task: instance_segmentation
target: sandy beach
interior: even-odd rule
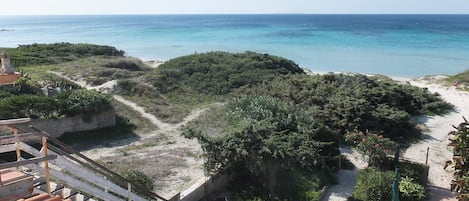
[[[429,175],[429,182],[428,201],[449,201],[456,200],[449,190],[452,177],[452,172],[450,168],[444,171],[444,161],[452,159],[452,149],[447,146],[449,137],[447,132],[454,130],[451,125],[456,125],[463,121],[462,116],[469,116],[469,92],[459,90],[453,86],[444,86],[438,82],[446,76],[433,76],[421,78],[412,79],[406,78],[392,78],[398,81],[427,89],[431,92],[440,94],[444,100],[454,105],[455,109],[449,113],[443,116],[427,116],[419,118],[420,122],[426,126],[428,130],[423,132],[422,140],[412,145],[404,151],[402,157],[409,160],[421,163],[425,163],[427,150],[429,147],[429,154],[428,165],[430,166]],[[346,201],[349,196],[353,194],[353,187],[356,183],[357,169],[353,170],[340,170],[337,174],[339,180],[339,184],[329,187],[325,194],[324,200],[337,201]],[[359,170],[366,167],[357,153],[352,150],[346,149],[340,149],[355,165]]]

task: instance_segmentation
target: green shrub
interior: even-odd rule
[[[411,178],[420,185],[425,186],[427,185],[428,177],[428,169],[429,167],[422,164],[410,161],[402,160],[400,160],[398,164],[399,172],[401,177],[407,177]],[[380,168],[384,169],[382,170],[394,171],[394,158],[390,157],[389,157],[385,160],[383,160],[383,162]]]
[[[2,51],[6,51],[11,57],[12,64],[17,67],[30,65],[53,64],[76,60],[79,58],[102,55],[105,56],[123,56],[124,52],[115,48],[116,47],[87,44],[56,43],[50,44],[41,44],[21,45],[17,48],[0,49]]]
[[[112,108],[110,101],[109,96],[99,92],[92,90],[81,89],[77,90],[67,91],[58,95],[58,97],[60,108],[60,113],[68,115],[74,115],[78,114],[87,113],[101,112]]]
[[[124,178],[125,178],[133,183],[137,184],[138,185],[148,191],[152,192],[154,188],[154,186],[153,179],[142,172],[141,172],[137,170],[131,170],[127,171],[122,174]]]
[[[138,71],[146,69],[142,61],[138,59],[133,58],[122,58],[117,60],[116,60],[103,65],[104,67],[111,68],[123,69],[131,71]]]
[[[353,197],[355,200],[368,201],[386,201],[391,200],[391,196],[392,184],[394,176],[394,173],[390,171],[381,171],[376,169],[370,168],[366,168],[368,169],[361,170],[357,178],[357,183],[354,190]]]
[[[49,97],[32,95],[20,95],[16,96],[12,96],[5,98],[0,101],[0,119],[22,118],[26,117],[37,118],[47,118],[56,117],[58,114],[58,105],[55,99]]]
[[[355,146],[358,151],[364,156],[366,156],[369,165],[373,167],[379,168],[386,159],[387,155],[392,154],[397,146],[395,143],[388,138],[384,138],[384,136],[371,133],[367,131],[363,132],[356,130],[353,132],[351,132],[345,135],[345,140]]]
[[[413,179],[409,177],[401,177],[399,185],[400,196],[399,196],[401,201],[421,201],[425,200],[425,188],[421,185],[417,183],[415,183]]]
[[[214,95],[222,95],[230,93],[241,87],[250,87],[255,86],[263,82],[267,82],[279,75],[303,73],[303,71],[298,65],[291,61],[283,58],[270,55],[251,52],[242,53],[212,52],[185,56],[170,60],[161,65],[152,73],[145,76],[145,80],[149,83],[151,83],[163,93],[172,92],[181,92],[193,94],[198,94],[198,93]]]

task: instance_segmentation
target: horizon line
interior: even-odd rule
[[[140,15],[469,15],[469,13],[373,13],[368,13],[53,13],[47,14],[43,13],[27,14],[10,14],[0,13],[0,16],[58,16],[107,16],[126,15],[130,16],[131,15],[135,16]]]

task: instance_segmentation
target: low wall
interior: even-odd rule
[[[198,201],[205,197],[211,193],[217,190],[219,190],[226,186],[230,179],[234,177],[236,175],[219,175],[206,180],[201,180],[184,191],[172,198],[171,197],[171,201]]]
[[[56,119],[32,119],[28,125],[22,125],[19,127],[27,127],[31,125],[50,134],[54,137],[59,137],[67,132],[74,132],[92,130],[100,128],[110,127],[116,125],[116,117],[115,111],[112,109],[101,113],[85,114],[77,115],[68,117],[64,117]]]

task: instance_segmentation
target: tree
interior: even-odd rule
[[[276,184],[276,174],[279,168],[291,169],[298,166],[308,169],[316,167],[327,168],[328,161],[337,157],[339,153],[334,139],[337,139],[337,135],[333,133],[321,124],[317,123],[307,111],[301,110],[291,103],[281,101],[273,97],[243,96],[235,99],[227,105],[228,123],[229,127],[223,136],[213,137],[194,129],[189,129],[183,134],[187,137],[198,139],[205,153],[207,160],[205,166],[208,171],[213,174],[225,173],[235,171],[245,171],[250,175],[265,181],[264,186],[269,190],[267,198],[272,201],[275,197],[274,188]]]

